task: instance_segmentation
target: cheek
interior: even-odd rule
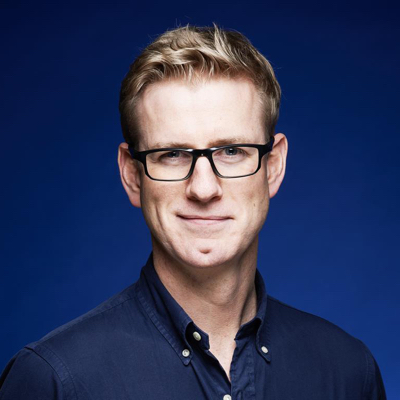
[[[156,227],[162,224],[162,218],[168,217],[168,211],[171,210],[174,200],[178,199],[179,193],[178,195],[179,188],[173,186],[173,185],[160,182],[154,182],[152,181],[142,186],[140,196],[141,194],[141,199],[142,211],[145,219],[150,228],[152,227]]]
[[[268,212],[269,206],[269,201],[268,186],[264,180],[257,180],[254,185],[249,185],[246,191],[247,197],[246,201],[247,205],[247,209],[249,222],[252,221],[254,225],[258,225],[262,226],[266,218]]]

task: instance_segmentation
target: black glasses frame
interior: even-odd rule
[[[245,177],[253,175],[257,173],[261,167],[261,161],[263,156],[273,150],[274,137],[271,137],[268,143],[263,145],[259,144],[233,144],[202,149],[180,148],[161,148],[144,151],[137,151],[129,144],[129,151],[133,159],[137,160],[143,164],[145,170],[145,174],[151,179],[157,181],[170,182],[183,181],[189,179],[193,172],[198,158],[204,156],[209,160],[213,171],[218,177],[226,179],[232,179]],[[253,173],[244,175],[231,177],[222,175],[218,172],[213,160],[212,155],[214,151],[233,147],[250,147],[258,149],[259,159],[257,168]],[[147,154],[153,153],[160,151],[183,151],[191,153],[193,156],[192,164],[188,173],[184,178],[167,180],[168,179],[157,179],[152,177],[148,172],[146,160]]]

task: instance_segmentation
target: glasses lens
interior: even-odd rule
[[[259,156],[258,149],[253,147],[247,147],[232,146],[224,148],[218,150],[213,153],[213,159],[215,167],[222,176],[229,177],[238,177],[255,173],[259,163]]]
[[[146,158],[146,162],[148,173],[153,179],[164,180],[179,180],[185,178],[189,173],[192,162],[192,153],[180,150],[171,150],[169,151],[158,151],[147,154]]]

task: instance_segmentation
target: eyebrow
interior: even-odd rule
[[[223,139],[213,140],[208,143],[208,147],[215,147],[227,145],[232,144],[243,144],[248,143],[248,139],[241,137],[236,136],[234,137],[225,138]],[[165,148],[197,148],[190,143],[186,142],[155,142],[151,147],[152,149]]]

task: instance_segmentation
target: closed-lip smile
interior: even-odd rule
[[[178,217],[187,222],[195,224],[204,225],[220,224],[229,220],[233,218],[228,216],[210,215],[205,216],[203,215],[199,215],[191,214],[185,215],[179,214]]]

